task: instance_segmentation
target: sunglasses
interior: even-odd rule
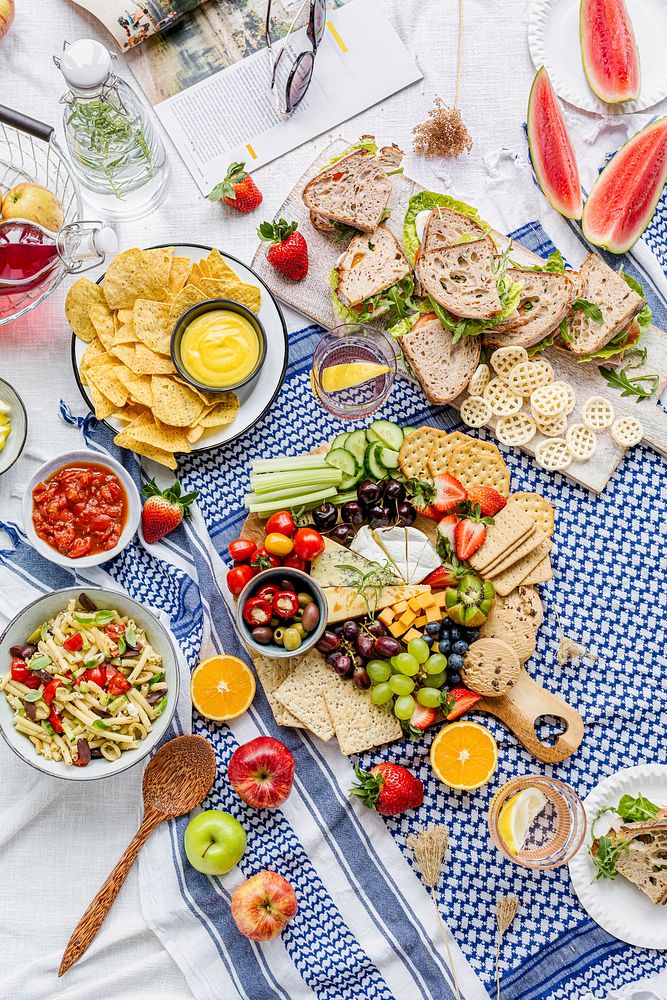
[[[265,31],[267,46],[273,62],[271,86],[278,111],[284,115],[291,115],[296,109],[305,96],[312,79],[315,57],[324,35],[326,20],[326,0],[303,0],[282,42],[280,52],[275,57],[271,42],[271,16],[272,0],[268,0]],[[293,34],[295,26],[307,2],[310,6],[309,17],[305,35],[295,35],[290,45],[290,38]]]

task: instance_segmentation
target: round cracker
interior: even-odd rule
[[[553,537],[555,523],[555,512],[551,504],[539,494],[526,492],[513,493],[510,499],[526,512],[547,537]]]
[[[465,434],[457,430],[448,434],[444,432],[439,432],[434,439],[428,462],[428,468],[431,476],[434,480],[436,476],[447,471],[454,451],[459,445],[463,445],[472,440]]]
[[[467,489],[474,485],[491,487],[506,498],[509,496],[510,476],[506,465],[498,448],[492,443],[469,438],[466,443],[458,446],[455,450],[449,463],[447,471],[461,482],[463,486]]]
[[[480,638],[495,638],[503,641],[513,648],[523,665],[534,653],[536,646],[536,631],[533,620],[527,617],[521,612],[515,609],[500,606],[494,608],[480,629]]]
[[[470,645],[464,656],[464,664],[461,670],[461,680],[471,690],[488,697],[500,697],[514,686],[520,674],[521,664],[518,656],[514,649],[503,640],[492,638],[478,639]]]

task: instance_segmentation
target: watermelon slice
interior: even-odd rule
[[[538,182],[547,199],[558,212],[569,218],[580,219],[583,207],[580,181],[573,145],[560,106],[546,70],[543,66],[538,70],[532,85],[528,104],[527,119],[528,139],[531,159]]]
[[[639,55],[631,21],[623,0],[580,0],[580,38],[583,67],[591,89],[602,100],[608,103],[618,103],[638,98],[640,93],[640,78]]]
[[[634,135],[614,156],[597,178],[584,207],[582,225],[585,238],[594,245],[605,247],[614,253],[623,253],[633,246],[649,224],[667,179],[667,117],[663,117]]]

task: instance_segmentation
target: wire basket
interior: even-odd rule
[[[53,192],[63,205],[64,225],[82,221],[82,202],[79,187],[68,162],[53,135],[53,128],[0,105],[0,192],[5,193],[14,186],[25,181],[40,184]],[[60,261],[43,279],[39,284],[24,290],[3,294],[0,300],[0,326],[24,315],[43,301],[57,287],[68,272],[64,264]]]

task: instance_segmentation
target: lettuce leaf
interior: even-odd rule
[[[479,216],[477,209],[463,202],[443,194],[424,190],[414,195],[410,199],[404,220],[403,239],[403,245],[407,258],[414,264],[417,252],[421,244],[417,234],[415,222],[417,216],[420,212],[442,206],[454,210],[471,218],[486,229],[491,228]]]
[[[560,251],[557,249],[548,255],[544,264],[536,265],[528,265],[512,261],[511,262],[512,267],[520,268],[521,270],[537,272],[559,273],[561,274],[565,273],[564,261]]]
[[[366,139],[354,144],[347,148],[339,154],[335,156],[317,171],[320,173],[329,168],[344,157],[357,150],[364,149],[376,156],[379,148],[375,142],[370,139]]]
[[[334,310],[339,317],[350,323],[366,323],[388,313],[388,321],[393,324],[408,316],[416,308],[412,298],[414,287],[412,276],[408,275],[388,288],[381,291],[361,304],[362,308],[352,308],[344,304],[339,298],[337,294],[339,279],[338,272],[334,269],[330,274],[328,279],[332,289],[332,302]]]
[[[547,348],[553,346],[560,330],[556,329],[536,344],[527,348],[528,355],[532,358]]]

